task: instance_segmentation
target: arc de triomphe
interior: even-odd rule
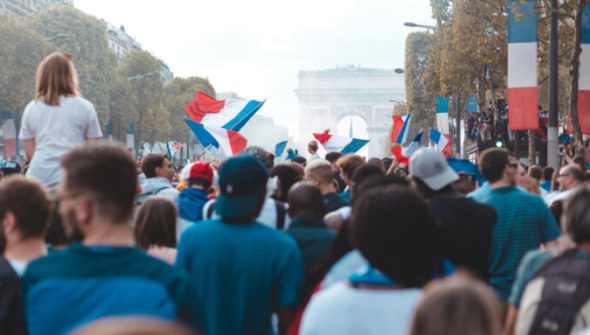
[[[404,74],[398,74],[392,69],[372,69],[353,66],[347,66],[339,68],[316,71],[299,71],[299,84],[295,92],[299,100],[300,120],[299,125],[300,139],[304,141],[312,139],[312,133],[322,132],[328,128],[335,133],[338,122],[347,116],[359,116],[368,124],[367,130],[369,137],[369,157],[382,157],[385,153],[385,143],[392,124],[392,116],[394,101],[405,101]]]

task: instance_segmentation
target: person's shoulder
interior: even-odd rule
[[[64,99],[73,105],[76,105],[83,108],[87,110],[94,111],[94,105],[88,100],[80,96],[68,96],[70,97],[65,97]]]
[[[74,260],[70,248],[64,248],[66,249],[56,250],[47,255],[33,260],[27,265],[27,269],[24,276],[28,277],[39,278],[48,277],[60,272],[63,267],[67,267],[76,266],[73,264]]]

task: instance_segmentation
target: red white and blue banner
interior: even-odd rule
[[[194,121],[209,126],[228,129],[238,132],[254,115],[263,105],[264,101],[237,99],[217,100],[203,92],[197,91],[194,99],[189,104],[185,106],[185,110],[190,118]]]
[[[508,92],[509,124],[511,130],[539,129],[537,89],[537,0],[517,0],[510,1],[508,29]]]
[[[330,134],[329,129],[321,133],[314,133],[313,135],[316,140],[322,145],[327,152],[339,152],[343,154],[351,153],[355,153],[358,151],[370,141],[368,140],[360,139],[331,134]]]
[[[449,119],[448,115],[449,111],[449,103],[448,98],[441,96],[436,96],[436,110],[437,125],[438,131],[444,135],[449,135]]]
[[[402,147],[401,145],[397,145],[393,146],[391,150],[393,154],[397,160],[401,165],[409,165],[409,160],[413,153],[414,153],[420,148],[420,144],[423,132],[422,128],[417,134],[411,143],[406,147]]]
[[[578,116],[581,128],[583,134],[590,135],[590,3],[585,5],[582,15],[582,31],[581,46],[582,52],[580,56],[579,90],[578,91]]]
[[[16,148],[16,130],[14,121],[13,117],[9,119],[5,120],[2,126],[3,141],[4,149],[4,154],[5,158],[10,157],[17,157]]]
[[[435,145],[436,150],[440,152],[446,152],[450,151],[450,144],[449,140],[445,136],[435,129],[431,128],[430,127],[429,138],[430,142],[434,145]]]
[[[184,120],[204,147],[212,146],[223,152],[226,157],[229,157],[239,153],[247,146],[247,139],[243,136],[236,132],[228,129],[206,125],[189,119]]]

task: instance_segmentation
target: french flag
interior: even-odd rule
[[[231,130],[202,124],[186,118],[185,121],[189,127],[205,148],[210,145],[219,149],[228,157],[235,155],[242,151],[247,145],[247,139],[238,133]]]
[[[288,142],[289,141],[284,141],[277,143],[275,146],[275,157],[277,158],[282,156],[286,149]]]
[[[445,136],[435,129],[431,128],[430,129],[429,134],[429,138],[430,142],[436,146],[437,151],[441,152],[447,156],[450,152],[450,144],[449,140]]]
[[[539,129],[537,100],[537,0],[516,0],[510,2],[508,32],[508,89],[509,125],[511,130]]]
[[[313,133],[314,138],[318,140],[322,145],[327,152],[339,152],[343,154],[351,153],[355,153],[359,150],[370,141],[361,139],[353,138],[330,134],[329,129],[321,133]]]
[[[582,31],[581,46],[582,52],[580,56],[580,66],[578,96],[578,117],[581,129],[583,134],[590,134],[590,3],[587,3],[584,8],[582,14]]]
[[[391,149],[392,153],[400,164],[405,165],[409,165],[409,160],[413,153],[414,153],[420,148],[420,144],[423,132],[423,130],[421,129],[410,144],[406,147],[402,148],[402,146],[398,144],[399,145],[394,145]]]
[[[197,91],[194,98],[189,104],[185,106],[185,110],[190,118],[194,121],[209,126],[232,130],[236,132],[240,131],[243,127],[263,105],[264,101],[237,99],[217,100],[203,92]]]
[[[411,116],[412,115],[408,114],[404,116],[394,115],[393,118],[392,135],[391,137],[393,144],[401,144],[405,143],[407,135],[407,129],[409,128],[411,121]]]

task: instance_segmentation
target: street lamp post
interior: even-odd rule
[[[436,30],[436,27],[431,25],[418,24],[413,22],[405,22],[404,25],[408,27],[414,27],[423,28],[431,30]]]
[[[558,148],[558,69],[558,36],[557,7],[558,7],[557,0],[552,0],[551,5],[552,9],[551,14],[550,56],[549,59],[550,66],[549,73],[549,121],[547,143],[547,166],[553,167],[554,169],[558,169],[559,165]]]
[[[59,33],[53,36],[45,37],[44,36],[44,40],[47,42],[50,42],[54,40],[59,38],[68,37],[68,35],[64,33]]]
[[[127,79],[131,81],[134,80],[138,80],[143,78],[146,77],[154,75],[158,75],[160,73],[153,71],[155,72],[151,72],[137,75],[127,77]]]

